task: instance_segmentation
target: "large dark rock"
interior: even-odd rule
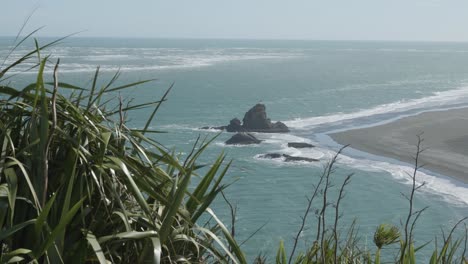
[[[270,130],[269,128],[270,133],[278,133],[289,132],[289,128],[283,123],[279,121],[276,121],[278,122],[272,124]]]
[[[267,116],[266,112],[266,108],[264,104],[257,104],[253,107],[244,115],[242,127],[247,131],[255,132],[274,133],[280,133],[289,132],[289,128],[285,124],[281,122],[271,123],[271,120]]]
[[[212,129],[225,130],[229,132],[252,132],[275,133],[284,133],[289,132],[289,128],[285,124],[281,122],[272,123],[268,117],[267,119],[266,109],[265,105],[261,104],[257,104],[244,114],[243,123],[237,118],[232,119],[228,126],[210,127],[207,126],[200,129]]]
[[[315,162],[320,160],[316,159],[304,157],[291,156],[287,154],[275,153],[268,153],[259,156],[260,158],[273,159],[284,158],[284,161],[287,162],[299,161],[310,162]]]
[[[300,142],[290,142],[289,144],[288,142],[288,147],[297,148],[311,148],[316,146],[313,145],[308,143]]]
[[[234,135],[231,138],[225,142],[225,144],[230,145],[242,145],[255,144],[259,144],[261,141],[251,134],[247,133],[238,133]]]
[[[268,129],[271,127],[271,123],[270,119],[267,118],[265,105],[261,104],[256,104],[256,105],[246,112],[243,119],[243,126],[244,128],[253,129]]]
[[[226,127],[226,131],[229,132],[239,132],[244,131],[244,129],[241,124],[241,121],[237,118],[235,118],[231,120],[229,125],[227,126]]]

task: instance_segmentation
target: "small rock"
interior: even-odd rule
[[[282,155],[285,157],[285,161],[288,162],[293,161],[297,161],[314,162],[318,161],[320,160],[311,158],[303,157],[298,157],[292,156],[285,154]]]
[[[311,148],[316,146],[313,145],[308,143],[300,142],[290,142],[289,144],[288,142],[288,147],[297,148]]]
[[[230,120],[230,124],[226,126],[226,131],[229,132],[237,132],[244,131],[243,126],[242,128],[241,121],[237,118],[233,118],[235,119]]]
[[[275,153],[266,153],[268,154],[263,154],[258,157],[262,158],[275,159],[282,158],[283,156],[283,154]]]
[[[315,162],[320,160],[316,159],[304,157],[291,156],[287,154],[275,153],[268,153],[258,156],[261,158],[273,159],[284,158],[285,163],[286,162],[300,161],[311,162]]]
[[[290,131],[288,127],[283,123],[279,121],[277,121],[277,122],[271,125],[270,131],[274,131],[271,133],[277,133],[288,132]]]
[[[231,138],[225,142],[225,144],[230,145],[240,145],[255,144],[259,144],[261,141],[251,134],[247,133],[238,133],[234,135]]]

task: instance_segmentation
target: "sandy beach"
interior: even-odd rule
[[[352,130],[336,133],[330,135],[334,140],[341,144],[350,144],[350,147],[359,150],[381,156],[393,158],[410,164],[414,164],[414,158],[416,151],[417,135],[423,133],[421,136],[423,139],[422,146],[424,150],[421,154],[419,163],[424,164],[424,168],[444,175],[456,178],[463,182],[468,183],[468,108],[462,109],[457,109],[422,113],[415,116],[406,117],[390,123],[373,127]]]

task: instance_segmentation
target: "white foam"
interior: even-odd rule
[[[409,100],[402,100],[387,104],[380,105],[369,109],[365,109],[349,113],[337,113],[328,115],[306,118],[299,118],[284,122],[288,126],[295,129],[305,130],[310,129],[319,125],[339,122],[358,118],[371,116],[380,114],[397,113],[415,109],[434,107],[441,107],[449,105],[468,101],[468,87],[464,87],[460,88],[441,92],[436,92],[431,96]]]
[[[287,144],[287,142],[293,142],[310,143],[314,143],[311,140],[301,137],[291,134],[276,133],[272,133],[270,134],[259,134],[266,138],[264,139],[266,144]]]
[[[124,72],[143,71],[150,71],[206,67],[222,63],[251,60],[274,59],[285,59],[297,57],[303,54],[292,51],[270,49],[234,49],[230,48],[224,49],[219,48],[201,49],[195,49],[149,48],[92,48],[88,47],[84,48],[74,47],[60,47],[51,50],[54,57],[60,57],[65,62],[69,59],[78,63],[62,63],[60,71],[62,73],[94,72],[97,66],[94,62],[106,62],[100,66],[100,72],[115,72],[119,70]],[[22,64],[10,71],[9,74],[35,74],[38,70],[32,70],[28,71],[28,65]],[[16,50],[7,60],[6,65],[21,57],[27,51],[21,50]],[[45,73],[53,73],[53,66],[46,68]]]
[[[191,128],[192,130],[197,131],[207,132],[214,133],[219,133],[223,130],[212,128],[205,129],[203,128]]]
[[[289,142],[293,142],[308,143],[314,145],[318,144],[317,143],[305,138],[290,134],[275,133],[269,134],[259,133],[257,136],[258,138],[263,140],[262,144],[267,144],[271,146],[272,150],[268,152],[286,154],[291,156],[318,159],[326,158],[324,154],[325,150],[318,147],[308,148],[293,148],[287,146]],[[321,163],[299,162],[295,162],[293,163],[316,165]],[[258,154],[255,158],[260,159],[262,154]],[[285,159],[272,159],[278,161],[282,161]]]
[[[364,91],[375,88],[376,87],[389,87],[387,88],[405,86],[418,84],[418,86],[422,84],[426,86],[431,85],[438,85],[441,81],[442,80],[427,78],[421,78],[423,79],[411,80],[399,80],[391,81],[380,83],[365,83],[345,85],[345,86],[334,89],[333,92],[340,91],[359,91],[363,90]]]
[[[285,122],[289,127],[299,130],[313,130],[314,127],[325,124],[339,124],[343,121],[359,118],[382,114],[392,113],[396,114],[411,110],[435,109],[444,107],[447,108],[454,105],[468,102],[468,87],[461,88],[447,91],[437,92],[430,96],[418,99],[408,100],[403,100],[366,109],[350,113],[340,113],[323,116],[301,119],[297,119]],[[418,171],[417,178],[418,184],[425,182],[426,186],[420,190],[432,195],[436,194],[443,200],[450,203],[461,206],[468,206],[468,185],[446,177],[432,174],[428,172]],[[339,163],[358,170],[378,172],[386,171],[394,178],[406,184],[412,184],[410,176],[413,172],[411,165],[402,165],[398,162],[384,161],[379,161],[363,158],[353,158],[342,154],[339,159]],[[316,148],[316,150],[323,151],[323,159],[331,159],[336,152],[327,149]]]
[[[464,184],[451,179],[433,175],[422,171],[418,171],[416,179],[418,184],[425,182],[425,186],[419,191],[432,195],[438,195],[440,199],[452,204],[459,206],[468,206],[468,186]],[[364,171],[377,172],[387,172],[395,179],[404,184],[410,185],[412,182],[410,176],[413,172],[413,167],[385,161],[380,161],[362,158],[355,158],[342,154],[338,157],[338,164],[344,165],[353,169]],[[322,163],[330,160],[336,155],[335,151],[318,146],[313,148],[296,149],[287,147],[287,143],[293,140],[297,142],[304,142],[316,144],[316,143],[304,138],[288,134],[277,134],[267,138],[264,142],[276,145],[277,149],[270,152],[284,153],[292,156],[296,156],[319,159]],[[272,162],[283,162],[283,159],[272,159]],[[321,165],[321,163],[308,163],[313,166]],[[260,159],[259,154],[254,158]]]
[[[115,72],[119,71],[124,72],[148,71],[168,70],[190,68],[197,68],[211,66],[220,63],[247,60],[271,59],[280,58],[276,56],[253,56],[235,57],[233,56],[229,58],[207,58],[196,60],[191,60],[187,59],[178,64],[168,65],[159,65],[155,64],[149,65],[119,65],[121,66],[113,65],[100,65],[100,72]],[[89,64],[81,64],[74,63],[70,64],[63,64],[60,73],[71,73],[94,72],[96,71],[97,65]],[[25,67],[18,67],[14,70],[9,71],[9,74],[37,74],[37,70],[33,70],[25,71],[29,69]],[[48,74],[53,73],[53,67],[48,67],[43,72]],[[280,57],[284,59],[285,57]]]
[[[213,144],[219,147],[228,148],[257,148],[260,146],[257,144],[250,144],[246,145],[238,144],[229,145],[224,143],[225,142],[219,141],[217,141]]]
[[[133,58],[129,55],[127,54],[106,54],[102,55],[86,56],[82,57],[82,59],[89,61],[108,61],[119,60],[123,60]]]
[[[432,195],[436,194],[443,200],[450,203],[461,206],[468,206],[468,189],[466,185],[461,183],[455,182],[451,179],[433,175],[418,170],[416,177],[416,181],[417,185],[425,183],[424,187],[419,190],[422,192]],[[374,172],[384,171],[389,173],[396,179],[405,184],[411,185],[412,181],[410,175],[414,173],[414,168],[409,165],[402,165],[381,161],[365,159],[356,159],[342,154],[339,158],[339,163],[358,170]]]
[[[264,162],[269,163],[278,167],[317,167],[321,168],[323,163],[319,162],[297,161],[291,161],[285,162],[285,158],[284,157],[278,158],[264,158],[263,159],[262,154],[258,154],[254,156],[254,159],[260,161],[258,162],[266,163]]]
[[[396,52],[415,53],[468,53],[468,50],[463,50],[443,49],[398,49],[384,48],[382,49],[377,49],[377,51],[386,52]]]
[[[266,144],[270,144],[272,147],[271,153],[283,153],[289,155],[318,159],[322,162],[314,162],[310,163],[298,162],[288,163],[287,166],[322,166],[323,162],[327,162],[335,156],[336,152],[327,148],[322,148],[320,145],[316,147],[299,149],[286,147],[288,142],[303,142],[318,145],[318,143],[308,139],[290,134],[259,134]],[[429,172],[418,171],[416,179],[418,184],[425,182],[425,186],[419,190],[427,195],[438,195],[440,199],[452,204],[459,206],[468,206],[468,185],[440,176],[431,175]],[[393,163],[389,161],[381,161],[364,158],[355,158],[341,153],[338,159],[338,164],[344,165],[352,169],[373,172],[387,172],[395,179],[404,184],[411,185],[412,183],[410,176],[414,169],[409,165],[403,165],[397,162]],[[260,158],[261,154],[257,154],[254,158],[263,162],[278,163],[276,164],[284,163],[284,159],[280,158],[276,159],[268,159]]]
[[[186,124],[162,124],[164,125],[159,125],[158,124],[157,129],[162,130],[194,130],[194,128]]]

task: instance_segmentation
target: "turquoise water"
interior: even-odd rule
[[[203,126],[226,125],[232,117],[241,118],[248,109],[258,102],[265,103],[270,119],[283,121],[292,129],[290,134],[257,134],[264,142],[258,146],[228,147],[222,143],[230,137],[229,133],[223,133],[216,139],[202,159],[207,163],[223,152],[234,161],[225,182],[234,182],[225,193],[237,207],[237,237],[241,242],[261,226],[267,225],[243,245],[250,259],[260,252],[273,254],[281,238],[290,243],[298,227],[309,196],[325,164],[340,147],[327,136],[329,132],[370,125],[433,109],[468,106],[468,43],[335,42],[321,41],[189,40],[101,39],[71,38],[45,52],[52,55],[51,60],[61,57],[60,80],[89,86],[94,70],[98,65],[103,73],[102,82],[108,81],[118,69],[122,72],[119,80],[120,84],[147,79],[158,78],[155,82],[138,86],[123,94],[125,99],[143,102],[158,99],[174,81],[174,87],[152,127],[169,133],[155,136],[158,141],[183,153],[188,153],[198,135],[212,137],[218,132],[198,130]],[[407,211],[407,201],[400,194],[410,192],[408,173],[412,171],[411,165],[347,149],[339,160],[333,179],[337,187],[349,173],[354,173],[342,205],[341,227],[344,233],[355,218],[362,235],[361,244],[373,247],[372,234],[378,224],[385,222],[399,226]],[[428,183],[416,196],[416,208],[429,207],[420,219],[416,232],[416,243],[421,245],[468,214],[468,186],[444,176],[422,171],[417,178]],[[258,155],[271,152],[279,152],[321,159],[317,164],[295,163],[286,164],[277,160],[262,160]],[[36,62],[32,61],[13,71],[18,77],[7,80],[20,87],[34,78],[34,74],[25,71]],[[129,124],[134,127],[142,127],[149,113],[141,111],[129,115]],[[290,149],[285,146],[292,141],[311,142],[318,148],[307,150]],[[303,241],[313,241],[315,217],[312,213],[307,230],[302,235]],[[12,39],[0,37],[0,59],[7,55]],[[215,211],[227,220],[230,214],[220,199],[214,206]],[[30,48],[24,45],[10,56],[7,63]],[[52,62],[46,72],[51,78]]]

